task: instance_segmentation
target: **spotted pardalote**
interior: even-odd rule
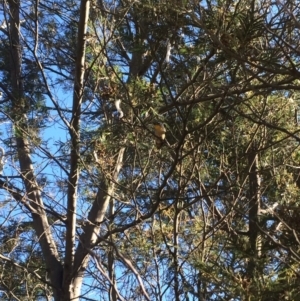
[[[165,140],[166,129],[165,128],[163,124],[159,122],[155,122],[154,125],[154,131],[156,147],[159,149],[161,148]]]

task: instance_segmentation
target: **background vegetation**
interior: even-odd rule
[[[193,0],[97,0],[36,1],[2,0],[0,11],[0,124],[2,148],[0,186],[0,300],[81,300],[138,301],[151,300],[252,301],[299,300],[300,270],[300,163],[299,135],[300,45],[300,2],[293,0],[284,1],[256,0],[199,1]],[[161,149],[155,148],[154,122],[162,122],[166,129],[166,141]]]

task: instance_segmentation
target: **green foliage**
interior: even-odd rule
[[[21,77],[14,81],[12,54],[15,48],[9,31],[1,30],[0,59],[1,92],[0,111],[6,148],[6,168],[1,179],[1,189],[16,201],[3,201],[0,232],[1,250],[1,298],[9,300],[41,300],[56,290],[49,286],[45,257],[47,253],[39,244],[43,236],[38,236],[33,225],[44,209],[59,259],[65,269],[66,232],[70,224],[66,217],[72,211],[69,203],[73,196],[77,200],[75,244],[78,251],[83,244],[92,260],[86,269],[82,295],[90,300],[118,300],[113,294],[117,289],[124,300],[147,300],[142,283],[151,300],[283,300],[294,301],[299,299],[299,174],[299,126],[296,121],[299,98],[299,8],[290,3],[289,7],[268,1],[143,1],[103,1],[93,3],[87,25],[85,65],[76,56],[78,27],[80,1],[42,2],[33,7],[22,5],[20,31]],[[78,68],[83,70],[84,85],[80,101],[81,110],[73,106],[74,74]],[[162,122],[166,129],[166,138],[161,149],[156,149],[153,122]],[[90,208],[101,206],[108,201],[109,207],[102,221],[95,213],[96,221],[91,222]],[[95,240],[84,241],[88,226],[95,227]],[[79,178],[76,187],[71,187],[71,169]],[[33,157],[25,161],[21,140]],[[74,134],[75,114],[79,114],[79,131]],[[43,199],[40,206],[34,207],[37,194]],[[10,12],[3,6],[3,17],[9,18]],[[116,100],[120,100],[122,117],[116,105]]]

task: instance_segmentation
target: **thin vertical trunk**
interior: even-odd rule
[[[73,274],[75,251],[76,210],[77,204],[77,195],[79,176],[80,146],[80,128],[81,108],[84,85],[85,62],[86,40],[87,24],[89,16],[90,4],[90,0],[81,0],[80,13],[78,31],[75,72],[74,87],[73,101],[72,118],[70,124],[69,131],[72,145],[70,161],[70,170],[68,182],[67,218],[66,242],[63,285],[63,300],[76,300],[79,296],[80,293],[74,285],[71,286]]]
[[[257,268],[257,260],[260,256],[261,249],[260,248],[260,239],[258,223],[260,221],[258,220],[260,209],[260,177],[258,169],[258,156],[256,148],[252,146],[252,148],[248,155],[249,175],[249,230],[250,256],[248,265],[247,270],[247,277],[250,284],[255,276],[255,272]]]
[[[115,267],[114,260],[115,262],[114,255],[114,250],[112,246],[109,247],[108,256],[108,272],[111,282],[109,290],[109,300],[112,301],[117,301],[117,293],[115,289],[116,282],[115,275],[115,270],[114,272]],[[109,212],[109,216],[113,216],[114,212],[114,201],[112,200],[110,201]],[[113,239],[111,234],[110,241],[113,242]]]
[[[179,218],[179,214],[178,205],[176,201],[175,206],[175,212],[173,230],[173,243],[174,247],[173,256],[174,278],[174,289],[175,301],[180,301],[180,284],[179,275],[179,271],[178,252],[178,244]]]
[[[162,301],[163,299],[162,289],[161,284],[161,275],[160,277],[161,269],[160,270],[161,265],[159,259],[160,250],[156,250],[158,249],[155,247],[157,245],[156,236],[155,226],[156,220],[153,216],[151,219],[152,220],[151,225],[151,230],[152,242],[153,250],[152,248],[153,254],[153,259],[155,264],[156,280],[157,285],[156,290],[156,298],[158,301]]]

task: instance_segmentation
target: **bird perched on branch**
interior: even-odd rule
[[[165,140],[166,129],[165,128],[163,124],[159,122],[155,122],[154,125],[154,131],[156,147],[159,149],[161,148]]]

